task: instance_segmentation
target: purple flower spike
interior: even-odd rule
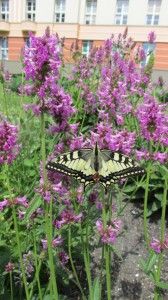
[[[12,160],[15,160],[19,152],[19,150],[21,146],[21,144],[17,144],[18,140],[18,126],[16,126],[9,124],[5,119],[3,123],[0,123],[0,164],[7,163],[7,164],[11,164]]]

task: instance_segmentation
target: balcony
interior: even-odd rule
[[[0,32],[9,32],[10,30],[10,23],[9,22],[1,21],[0,22]]]
[[[36,25],[38,25],[34,22],[30,21],[22,21],[21,24],[21,30],[25,32],[30,32],[28,31],[35,32],[36,30]]]

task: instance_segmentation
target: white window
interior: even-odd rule
[[[8,38],[6,37],[2,37],[0,40],[1,55],[0,56],[1,60],[8,60]]]
[[[148,0],[148,11],[146,21],[146,25],[158,25],[159,23],[159,17],[161,5],[161,0]]]
[[[9,21],[9,0],[0,0],[0,20]]]
[[[27,0],[26,3],[26,20],[35,21],[36,13],[36,0]]]
[[[82,44],[82,54],[84,55],[88,55],[93,42],[91,41],[83,41]]]
[[[115,21],[116,25],[126,25],[127,23],[128,14],[129,0],[117,0],[116,13],[116,17]]]
[[[65,12],[66,0],[56,0],[55,11],[55,21],[58,23],[64,23],[65,21]]]
[[[97,4],[97,0],[86,0],[85,18],[85,24],[95,24],[96,22],[96,16]]]
[[[141,67],[145,67],[149,60],[150,56],[150,54],[155,52],[156,46],[155,44],[148,43],[144,43],[143,45],[143,49],[144,49],[146,54],[146,58],[141,62]]]

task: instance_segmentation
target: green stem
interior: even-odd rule
[[[162,245],[164,243],[165,235],[165,223],[166,211],[167,197],[167,193],[168,185],[167,178],[165,178],[164,186],[163,199],[162,209],[161,224],[161,241]],[[158,263],[156,283],[159,283],[161,274],[161,271],[163,259],[163,254],[162,251],[159,255]],[[155,298],[153,299],[157,300],[160,294],[160,288],[159,290],[157,286],[155,289]]]
[[[53,255],[51,246],[52,242],[52,237],[50,225],[50,220],[48,215],[49,211],[48,204],[45,200],[44,202],[45,217],[46,225],[46,231],[47,243],[49,258],[49,264],[51,280],[54,295],[54,299],[57,300],[58,300],[58,293],[54,266]],[[46,164],[46,156],[45,137],[45,123],[44,112],[42,109],[41,116],[41,151],[42,155],[43,173],[44,186],[46,189],[47,185],[47,174],[45,166]],[[53,203],[49,204],[52,205],[52,204]]]
[[[5,107],[5,109],[7,120],[9,119],[8,109],[7,100],[6,94],[4,90],[4,83],[3,86],[3,92]]]
[[[79,289],[82,295],[83,299],[86,299],[82,289],[81,285],[79,281],[78,275],[77,275],[75,267],[73,262],[71,248],[71,225],[69,225],[68,232],[68,253],[72,269],[74,275]]]
[[[101,299],[102,287],[102,276],[103,272],[104,260],[104,254],[105,250],[104,252],[105,247],[104,243],[102,249],[101,263],[100,278],[100,295],[99,299]]]
[[[148,197],[149,183],[150,175],[151,165],[151,161],[149,161],[147,169],[147,173],[146,184],[145,191],[144,206],[144,233],[146,244],[149,251],[150,251],[150,245],[148,236],[147,227],[147,211]]]
[[[108,244],[106,244],[105,247],[105,251],[106,267],[106,282],[107,292],[107,296],[108,300],[112,299],[111,298],[111,284],[110,267],[110,261],[109,259],[110,253]],[[107,226],[107,217],[106,212],[105,201],[104,188],[105,187],[101,186],[101,196],[102,204],[103,218],[104,230],[106,230]]]
[[[27,300],[30,300],[28,288],[25,272],[24,267],[22,253],[20,241],[19,235],[19,231],[18,227],[16,214],[15,209],[15,204],[13,203],[12,192],[9,180],[9,174],[8,166],[9,165],[5,164],[5,170],[4,174],[6,174],[6,182],[9,195],[10,199],[10,201],[12,204],[12,212],[14,224],[14,228],[16,236],[16,240],[18,249],[18,254],[19,256],[21,269],[22,273],[23,281],[25,289],[26,297]]]
[[[86,249],[85,243],[84,241],[82,227],[80,223],[80,229],[79,227],[81,239],[82,245],[82,249],[83,253],[84,261],[86,272],[87,278],[89,289],[90,297],[93,297],[92,292],[92,283],[91,278],[90,263],[90,259],[88,262],[88,256],[89,254],[87,250]]]
[[[10,271],[10,284],[11,296],[11,300],[13,300],[13,284],[12,275],[12,271]]]
[[[33,221],[33,233],[34,249],[34,254],[35,262],[36,274],[35,274],[37,282],[39,295],[39,299],[42,300],[42,296],[40,282],[39,275],[39,271],[41,267],[41,261],[38,266],[38,262],[37,252],[36,239],[36,235],[34,223]]]
[[[26,297],[27,300],[31,300],[30,299],[28,288],[25,272],[23,261],[21,246],[20,242],[19,233],[17,222],[16,214],[14,205],[12,205],[12,211],[14,223],[14,229],[15,231],[17,244],[19,257],[20,261],[21,271],[22,271],[23,281],[25,289]]]

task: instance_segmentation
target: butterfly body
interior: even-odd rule
[[[84,188],[89,184],[96,182],[100,182],[107,190],[107,186],[115,183],[121,179],[145,174],[146,172],[144,168],[140,166],[138,162],[134,160],[127,156],[120,153],[105,149],[100,150],[97,141],[93,149],[89,148],[85,148],[65,153],[50,161],[46,166],[46,169],[72,176],[79,180],[84,184]]]

